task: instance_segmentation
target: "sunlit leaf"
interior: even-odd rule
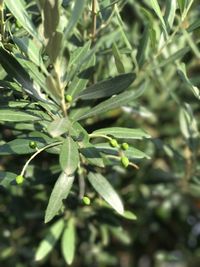
[[[45,223],[47,223],[55,217],[58,213],[61,208],[63,203],[62,201],[67,198],[68,195],[72,186],[74,179],[74,177],[70,176],[69,176],[64,172],[62,172],[58,178],[52,191],[47,208],[45,214]]]
[[[53,249],[61,234],[63,230],[64,226],[64,221],[65,220],[61,219],[60,220],[53,224],[49,229],[44,239],[40,243],[35,255],[35,259],[36,261],[40,261],[46,257]]]
[[[88,175],[88,179],[91,184],[97,192],[101,195],[103,199],[111,205],[114,210],[116,210],[119,214],[123,214],[124,211],[123,204],[120,198],[116,192],[108,181],[105,177],[98,173],[96,173],[90,172]]]

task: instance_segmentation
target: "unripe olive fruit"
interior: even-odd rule
[[[66,101],[70,103],[71,101],[72,103],[72,96],[70,95],[66,95]]]
[[[18,175],[16,178],[16,183],[18,184],[22,184],[24,180],[24,177],[22,175]]]
[[[129,163],[129,159],[127,157],[123,156],[121,158],[121,162],[122,164],[125,168],[128,167]]]
[[[84,195],[83,199],[82,199],[84,204],[86,205],[90,205],[91,201],[89,197],[85,196]]]
[[[122,147],[123,150],[127,150],[129,148],[129,144],[127,143],[122,143],[121,147]]]
[[[33,149],[35,149],[37,147],[37,143],[34,141],[30,141],[29,143],[29,147]]]
[[[118,147],[119,146],[117,140],[115,139],[111,139],[110,141],[110,145],[113,147]]]

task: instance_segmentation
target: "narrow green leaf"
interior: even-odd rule
[[[46,144],[45,140],[42,140],[42,138],[32,137],[30,137],[26,139],[16,139],[6,143],[2,145],[0,145],[0,155],[4,155],[23,154],[27,154],[34,153],[36,150],[29,147],[29,143],[30,141],[34,141],[37,142],[37,147],[40,148],[46,145]]]
[[[78,22],[78,21],[80,18],[84,9],[85,4],[85,0],[76,0],[74,6],[70,19],[67,26],[64,31],[64,35],[65,39],[70,39],[68,38],[72,35],[74,27],[75,27]]]
[[[180,110],[179,118],[180,126],[181,131],[183,135],[186,139],[194,138],[194,139],[199,137],[198,125],[196,120],[193,114],[193,113],[192,109],[190,105],[186,103]]]
[[[66,176],[68,175],[64,172],[62,172],[56,182],[51,194],[48,205],[46,210],[45,217],[45,223],[47,223],[55,217],[59,211],[62,206],[62,201],[67,198],[68,195],[72,186],[74,179],[74,177],[70,176]]]
[[[65,220],[61,219],[52,225],[47,233],[46,237],[40,243],[35,255],[35,259],[36,261],[40,261],[46,257],[53,249],[55,245],[62,233],[64,226],[64,221]]]
[[[98,173],[94,173],[90,172],[88,175],[88,179],[91,184],[97,192],[101,195],[103,199],[111,205],[119,214],[123,214],[124,210],[123,204],[120,198],[109,182],[107,180],[105,177]]]
[[[196,42],[194,42],[194,40],[188,32],[187,30],[183,29],[182,28],[182,33],[184,38],[187,42],[189,46],[190,47],[192,52],[193,52],[197,59],[200,59],[200,53],[199,46],[200,40],[199,40]]]
[[[70,130],[71,126],[71,123],[68,118],[57,118],[52,122],[50,123],[47,129],[47,130],[52,137],[58,137]]]
[[[92,131],[92,135],[97,135],[95,136],[102,135],[110,135],[116,138],[131,139],[137,139],[150,138],[150,135],[145,132],[144,130],[140,129],[136,129],[121,127],[110,127],[108,128],[104,128],[97,130],[96,129],[93,133]]]
[[[69,134],[73,139],[78,141],[79,143],[80,141],[81,147],[82,145],[87,146],[89,142],[89,136],[87,132],[78,122],[74,122],[69,132]]]
[[[72,53],[70,56],[70,59],[68,67],[71,68],[74,66],[78,65],[76,64],[81,64],[81,63],[85,57],[89,50],[91,46],[91,41],[86,42],[82,47],[80,47],[76,48]]]
[[[62,237],[61,244],[62,253],[65,260],[68,265],[71,265],[74,259],[75,251],[76,234],[75,231],[75,223],[74,218],[70,218],[68,221]]]
[[[61,1],[57,0],[48,0],[44,2],[43,10],[44,22],[44,35],[46,39],[48,39],[52,37],[52,35],[56,30],[58,26],[60,17],[60,9]]]
[[[67,93],[73,97],[73,99],[85,88],[88,82],[91,68],[95,65],[95,56],[92,56],[84,66],[84,67],[81,68],[80,73],[80,74],[74,77],[72,81],[67,90]]]
[[[0,171],[0,186],[5,187],[3,188],[8,188],[13,181],[14,183],[16,176],[16,174],[9,172]]]
[[[187,29],[188,32],[190,33],[199,28],[200,28],[200,22],[199,18],[196,20],[192,23],[191,23]]]
[[[40,95],[42,95],[43,98],[47,98],[45,95],[44,97],[40,91],[40,87],[42,88],[45,93],[49,96],[51,96],[51,95],[45,83],[45,76],[38,67],[36,64],[26,59],[21,57],[21,56],[14,57],[20,65],[21,66],[22,66],[27,73],[31,81],[31,85],[29,86],[32,86],[34,91],[33,92],[38,90]],[[50,103],[49,101],[45,101],[46,104]],[[37,89],[39,86],[39,90]],[[46,68],[45,71],[46,73]],[[42,66],[41,67],[42,69]],[[44,101],[43,102],[44,104]]]
[[[144,63],[147,56],[149,44],[150,37],[149,30],[149,25],[146,25],[144,29],[144,31],[142,35],[138,49],[137,56],[136,58],[139,66],[141,67]]]
[[[186,46],[186,47],[183,48],[175,52],[167,58],[163,59],[162,60],[159,64],[159,65],[154,68],[160,67],[163,67],[167,65],[168,64],[177,62],[176,61],[176,60],[180,59],[186,55],[190,50],[190,48]]]
[[[125,212],[124,210],[123,216],[125,219],[132,220],[137,220],[137,216],[132,212],[127,210]]]
[[[34,84],[29,75],[25,70],[14,57],[1,47],[0,50],[0,63],[5,70],[12,78],[16,80],[21,84],[23,88],[29,95],[33,96],[38,100],[45,101],[46,103],[46,97],[40,92],[40,88],[35,87]]]
[[[0,109],[0,121],[15,122],[36,121],[42,120],[40,118],[40,117],[33,115],[28,112],[25,112],[14,109]]]
[[[83,47],[79,47],[74,50],[71,55],[70,58],[69,64],[67,70],[66,77],[67,81],[71,81],[76,75],[79,78],[83,77],[83,71],[89,67],[89,62],[90,64],[92,58],[94,61],[94,50],[90,50],[91,45],[91,41],[89,41],[85,43]],[[93,61],[92,62],[93,64]]]
[[[115,64],[117,69],[119,73],[125,73],[125,70],[124,65],[121,58],[120,52],[115,42],[112,46],[112,50],[115,60]]]
[[[62,97],[62,93],[61,92],[60,87],[57,83],[57,82],[52,75],[48,75],[46,78],[46,86],[50,96],[58,105],[60,105]]]
[[[178,67],[178,73],[180,76],[185,85],[191,90],[197,99],[200,99],[200,91],[198,87],[194,86],[190,80],[187,75],[186,68],[185,64],[181,63],[183,64],[179,64]]]
[[[26,54],[30,60],[38,66],[41,66],[42,61],[41,61],[42,59],[40,55],[41,50],[40,52],[41,47],[39,47],[37,43],[34,42],[34,41],[27,37],[18,38],[18,37],[13,36],[13,40],[16,45],[20,48],[20,50]]]
[[[100,114],[104,113],[110,110],[121,107],[121,106],[126,104],[133,100],[134,100],[142,95],[146,88],[146,83],[145,83],[136,91],[134,91],[134,90],[121,93],[102,102],[96,106],[90,109],[91,110],[87,112],[78,118],[78,120],[86,119],[87,118],[92,116],[96,116]]]
[[[30,17],[25,8],[25,2],[22,0],[6,0],[4,1],[6,5],[11,12],[13,16],[17,19],[23,28],[32,36],[38,40],[40,40],[38,33],[30,18]]]
[[[61,168],[67,175],[70,175],[74,173],[78,166],[79,162],[79,155],[78,148],[76,143],[71,137],[67,137],[62,146],[59,159]]]
[[[176,13],[177,1],[175,0],[167,0],[166,3],[166,8],[164,18],[168,31],[169,32],[172,28],[174,21]]]
[[[144,50],[143,54],[146,56],[147,52],[148,42],[148,38],[146,37],[149,37],[151,45],[154,50],[158,44],[157,45],[156,32],[156,26],[154,18],[151,12],[146,9],[142,7],[141,10],[142,14],[143,14],[145,19],[147,22],[147,23],[144,30],[142,38],[143,40],[143,45],[144,49],[140,48],[140,46],[139,44],[138,50]],[[139,55],[139,51],[137,54],[137,57],[142,57],[140,56]],[[146,48],[145,49],[145,44],[146,44]]]
[[[187,6],[188,0],[177,0],[178,4],[182,14],[183,14],[183,13]]]
[[[145,159],[143,158],[149,159],[150,157],[148,155],[141,151],[131,146],[129,146],[129,147],[125,152],[124,150],[124,155],[130,159]],[[109,155],[114,155],[118,156],[119,154],[119,152],[117,148],[112,147],[107,143],[98,143],[100,144],[96,144],[95,146],[98,151]]]
[[[80,149],[80,153],[83,154],[83,155],[87,160],[90,164],[100,167],[104,168],[104,164],[103,159],[97,148],[91,145],[92,146],[90,146],[83,148]]]
[[[164,31],[167,37],[168,34],[167,31],[167,28],[164,20],[163,17],[160,7],[157,0],[150,0],[150,3],[153,9],[160,20]]]
[[[91,86],[78,95],[78,98],[85,99],[85,100],[102,98],[111,96],[113,95],[121,92],[128,88],[134,80],[135,78],[135,74],[131,73],[127,73],[129,74],[122,74],[108,80],[102,81]]]
[[[126,45],[128,49],[132,50],[132,46],[129,41],[124,30],[125,28],[125,26],[121,17],[120,12],[118,6],[119,5],[114,5],[114,9],[116,14],[117,22],[117,23],[119,27],[119,33],[120,33],[122,38],[121,38]]]
[[[60,32],[56,31],[56,32],[52,34],[51,38],[50,38],[46,48],[46,51],[49,56],[51,63],[53,64],[55,63],[57,59],[60,54],[63,38],[63,34]]]
[[[72,110],[71,111],[69,115],[69,117],[71,121],[75,121],[80,117],[90,110],[91,108],[90,106],[86,106],[84,107],[76,108]]]

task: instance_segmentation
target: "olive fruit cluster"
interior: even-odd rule
[[[128,143],[122,143],[121,146],[119,145],[117,140],[115,139],[110,139],[110,141],[109,142],[112,147],[120,148],[125,151],[125,149],[126,151],[129,147]],[[123,166],[126,168],[129,166],[129,160],[126,156],[125,157],[123,153],[120,152],[120,154],[122,154],[121,157],[121,159],[120,159]]]

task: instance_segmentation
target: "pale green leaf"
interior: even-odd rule
[[[41,119],[41,118],[37,116],[33,115],[29,112],[21,111],[14,109],[0,109],[0,121],[15,122],[36,121],[42,120]]]
[[[160,20],[164,31],[166,36],[168,35],[167,33],[167,29],[162,13],[159,5],[157,0],[150,0],[150,3],[153,9]]]
[[[98,130],[96,130],[93,132],[92,133],[93,136],[104,135],[110,135],[116,138],[131,139],[137,139],[150,138],[150,135],[143,130],[141,129],[135,129],[123,127],[111,127],[107,128],[103,128]]]
[[[72,138],[68,136],[64,142],[61,148],[60,155],[59,159],[61,168],[67,175],[70,175],[74,173],[78,166],[79,162],[79,156],[78,147],[76,143]]]
[[[41,52],[41,47],[35,42],[29,38],[28,37],[24,37],[20,38],[13,36],[13,40],[15,43],[20,49],[23,52],[27,55],[30,60],[38,66],[40,66],[44,69],[45,68],[43,62],[42,63]]]
[[[143,158],[149,159],[150,157],[148,155],[141,151],[131,146],[129,146],[129,147],[125,152],[124,150],[124,155],[130,159],[145,159]],[[107,143],[98,143],[100,144],[96,144],[95,146],[99,152],[101,152],[108,155],[112,155],[119,156],[119,152],[117,148],[113,147],[112,147]]]
[[[44,2],[43,10],[44,22],[44,35],[47,39],[51,38],[53,34],[56,30],[58,26],[60,17],[60,9],[61,1],[57,0],[48,0]]]
[[[72,186],[74,179],[74,177],[70,176],[69,176],[64,172],[62,172],[56,182],[51,194],[47,208],[45,214],[45,223],[47,223],[55,217],[58,213],[61,208],[63,203],[62,201],[67,198],[68,195]]]
[[[180,76],[183,82],[186,86],[187,87],[191,90],[197,99],[200,100],[200,91],[198,87],[194,86],[190,80],[187,75],[186,68],[185,64],[181,63],[183,64],[179,64],[178,67],[178,73]]]
[[[65,220],[61,219],[60,220],[53,224],[49,229],[45,238],[40,243],[35,255],[35,259],[36,261],[40,261],[44,259],[53,249],[55,245],[62,233],[64,226],[64,221]]]
[[[168,55],[170,56],[166,58],[161,61],[158,66],[154,67],[156,68],[159,67],[163,67],[171,63],[176,63],[176,60],[178,60],[184,57],[190,50],[190,48],[186,46],[187,47],[182,48],[179,50],[170,55]]]
[[[186,103],[183,107],[181,107],[179,115],[180,128],[183,135],[186,139],[193,138],[198,138],[199,136],[198,125],[196,120],[193,114],[193,113],[192,109],[190,105]]]
[[[62,237],[61,244],[62,253],[65,260],[68,265],[71,265],[74,259],[75,253],[75,244],[76,240],[75,227],[75,223],[74,218],[70,218],[68,221]]]
[[[187,6],[188,0],[177,0],[178,4],[182,14],[183,14],[183,13]]]
[[[66,39],[70,39],[68,38],[72,35],[74,27],[75,27],[79,20],[81,16],[84,9],[84,8],[86,1],[84,0],[76,0],[74,5],[73,10],[71,14],[71,16],[67,26],[64,31],[65,40]]]
[[[137,216],[132,212],[128,210],[125,210],[122,216],[127,219],[130,220],[137,220]]]
[[[30,95],[34,97],[38,100],[40,100],[46,102],[46,97],[45,95],[41,93],[40,88],[34,86],[34,82],[31,79],[29,75],[25,70],[14,57],[5,50],[2,48],[0,48],[0,63],[5,70],[9,75],[11,77],[21,84],[24,90]]]
[[[111,205],[113,209],[117,211],[119,214],[123,214],[124,210],[123,204],[120,198],[114,189],[104,176],[100,175],[102,174],[90,172],[88,175],[88,179],[91,184],[94,188],[102,197],[106,202]]]
[[[144,29],[144,31],[141,39],[139,45],[136,60],[137,58],[138,65],[141,67],[144,63],[148,53],[149,42],[150,38],[149,25],[146,25]]]
[[[112,50],[115,61],[115,64],[117,69],[119,73],[125,73],[125,69],[122,59],[122,57],[118,48],[115,42],[112,46]]]
[[[68,118],[57,118],[52,122],[50,123],[47,129],[47,130],[52,137],[58,137],[70,130],[71,126],[71,123]]]
[[[71,54],[69,64],[67,70],[69,71],[66,73],[66,77],[67,81],[72,81],[75,77],[80,78],[84,78],[85,75],[84,70],[85,70],[91,66],[91,64],[94,64],[94,50],[90,50],[91,45],[91,41],[89,41],[85,43],[84,46],[76,48]]]
[[[47,89],[51,98],[52,98],[59,106],[62,98],[62,94],[61,89],[58,83],[51,74],[46,77],[46,81],[45,81]]]
[[[50,38],[46,48],[46,51],[49,56],[51,63],[53,64],[55,63],[57,59],[60,54],[61,48],[62,47],[63,35],[61,32],[56,31],[56,32],[52,34],[51,38]]]
[[[172,28],[174,21],[176,13],[177,1],[175,0],[167,0],[166,3],[166,8],[164,18],[168,31],[170,31]]]
[[[38,40],[40,40],[38,33],[30,18],[30,16],[27,12],[25,8],[25,2],[22,0],[6,0],[4,1],[6,5],[11,12],[13,16],[17,19],[23,28],[32,36]]]
[[[73,100],[78,94],[78,93],[82,91],[86,86],[88,82],[89,78],[90,70],[95,64],[95,56],[92,56],[84,66],[85,67],[82,67],[80,71],[81,71],[80,75],[75,76],[72,81],[67,90],[67,93],[72,96]]]

